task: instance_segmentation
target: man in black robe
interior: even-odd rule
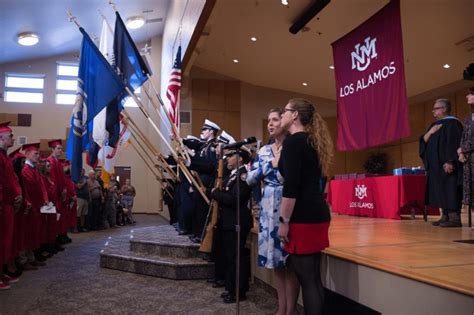
[[[428,129],[426,133],[420,137],[420,149],[419,153],[424,163],[425,168],[427,172],[427,180],[425,196],[425,204],[430,206],[442,208],[443,213],[440,220],[433,222],[433,225],[444,227],[462,227],[460,216],[461,203],[462,199],[462,168],[458,160],[457,153],[463,129],[462,124],[456,117],[450,116],[451,105],[448,99],[439,99],[434,103],[433,110],[433,116],[437,119]]]

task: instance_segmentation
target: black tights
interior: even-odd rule
[[[320,269],[321,253],[315,253],[317,254],[303,255],[297,255],[293,254],[288,257],[288,268],[295,273],[298,280],[302,288],[303,298],[305,313],[309,315],[322,314],[322,310],[324,302],[324,289],[321,280]]]

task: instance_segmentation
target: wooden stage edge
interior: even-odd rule
[[[474,244],[454,242],[458,240],[474,240],[474,229],[467,227],[467,214],[463,213],[463,228],[443,228],[431,226],[431,222],[438,219],[438,217],[429,217],[428,222],[424,222],[420,215],[411,220],[409,216],[396,220],[349,216],[332,213],[332,220],[330,228],[330,247],[324,251],[325,254],[372,268],[470,296],[474,297]]]

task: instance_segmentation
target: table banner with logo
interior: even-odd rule
[[[399,0],[391,0],[388,4],[362,24],[332,44],[335,70],[337,101],[337,148],[341,151],[347,151],[368,148],[410,136],[410,130],[408,116],[408,108],[405,81],[402,35]]]
[[[332,212],[342,214],[379,218],[400,219],[401,214],[409,215],[414,208],[416,213],[421,215],[423,210],[426,179],[426,175],[405,175],[403,176],[387,176],[342,180],[333,180],[330,182],[327,200],[332,207]],[[433,215],[439,215],[439,209],[428,207],[428,214]]]

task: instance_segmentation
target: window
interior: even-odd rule
[[[124,107],[138,107],[138,106],[132,97],[128,96],[127,95],[126,100],[124,103]],[[140,100],[141,100],[140,95],[141,91],[141,87],[140,87],[136,89],[134,95],[135,93]]]
[[[77,89],[77,79],[79,67],[78,64],[73,63],[61,62],[57,62],[57,70],[56,93],[56,104],[67,105],[73,105],[75,102],[76,93]]]
[[[6,73],[5,84],[5,101],[8,102],[33,103],[43,103],[44,75],[24,74]]]

